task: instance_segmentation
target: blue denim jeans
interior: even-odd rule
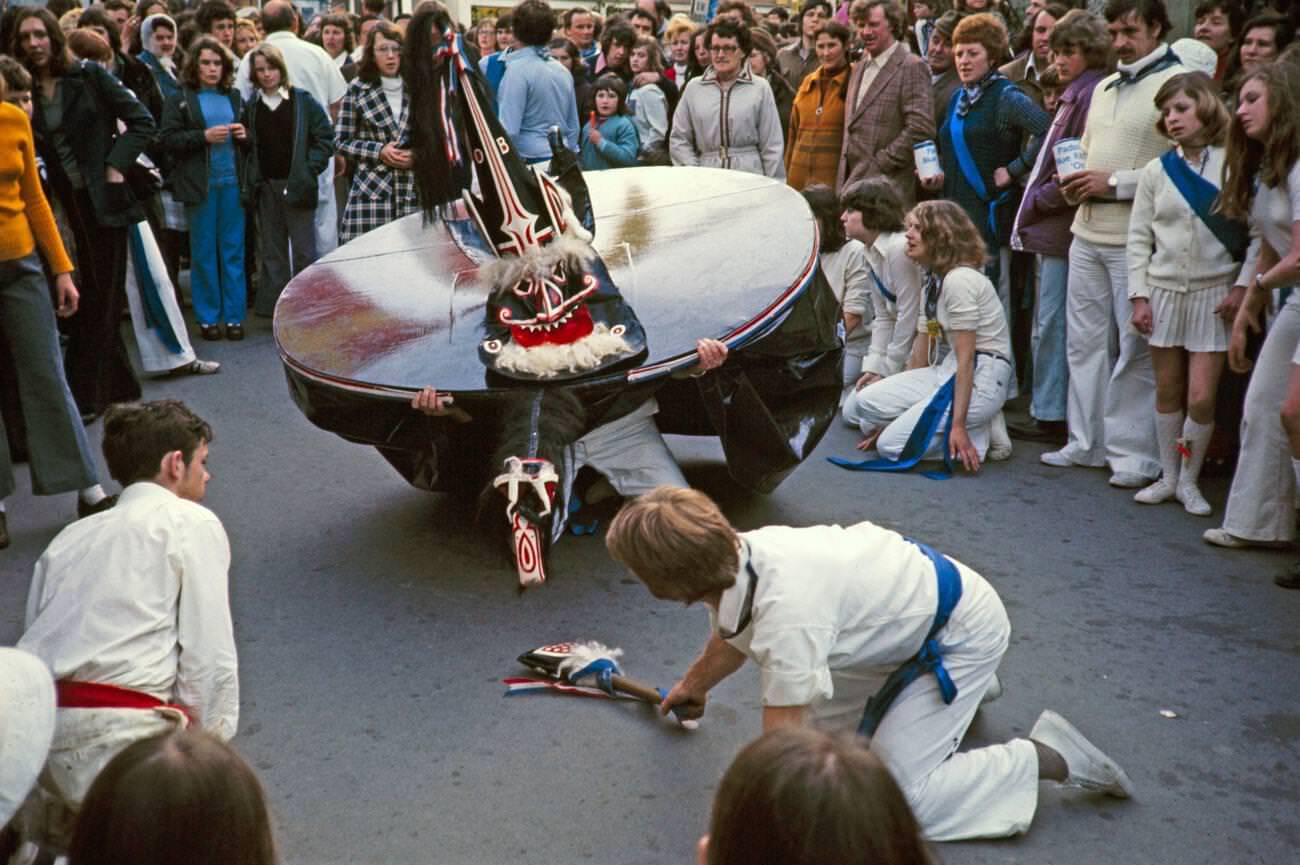
[[[243,323],[245,317],[247,290],[244,271],[244,216],[237,181],[215,181],[210,178],[207,198],[200,204],[188,208],[191,255],[191,291],[196,320],[202,325]]]
[[[1068,259],[1040,255],[1032,344],[1033,356],[1033,386],[1030,412],[1039,421],[1066,421],[1067,395],[1069,375],[1066,353],[1066,321],[1065,308],[1067,292]]]

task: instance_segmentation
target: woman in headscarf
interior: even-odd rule
[[[144,48],[137,57],[150,69],[156,82],[164,103],[180,92],[179,71],[176,59],[177,49],[177,28],[173,19],[165,14],[154,14],[146,18],[140,26],[139,37]],[[156,227],[155,233],[172,285],[179,285],[179,261],[186,242],[185,235],[189,227],[184,205],[177,202],[168,189],[164,188],[161,192],[162,223]],[[160,153],[156,161],[165,179],[170,167],[170,160]],[[162,117],[156,117],[155,121],[160,122]]]

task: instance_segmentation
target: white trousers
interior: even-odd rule
[[[1272,323],[1252,373],[1246,396],[1240,436],[1240,450],[1222,527],[1235,536],[1254,541],[1292,541],[1295,535],[1295,485],[1289,441],[1281,422],[1280,410],[1287,393],[1291,375],[1296,368],[1293,359],[1300,341],[1300,291],[1294,291]]]
[[[128,244],[128,254],[125,281],[125,289],[133,332],[144,371],[148,373],[162,373],[181,367],[195,360],[196,356],[189,339],[184,318],[177,302],[174,289],[152,230],[146,221],[127,228],[131,232],[139,232],[145,259],[143,263],[137,262],[132,245]],[[136,268],[142,264],[149,269],[157,288],[158,296],[171,328],[178,340],[181,351],[174,354],[149,325],[141,292],[136,276]]]
[[[685,488],[689,486],[654,421],[658,409],[657,400],[651,399],[628,415],[594,429],[573,444],[571,462],[574,472],[586,464],[603,475],[620,494],[628,497],[639,496],[661,485]]]
[[[70,841],[76,817],[92,784],[106,765],[119,753],[131,744],[185,726],[184,716],[172,709],[78,709],[57,709],[55,731],[50,753],[44,770],[16,819],[21,837],[60,853],[65,851]]]
[[[1036,811],[1038,791],[1038,760],[1034,746],[1027,738],[959,753],[959,747],[1009,645],[1010,625],[999,597],[991,591],[974,598],[964,597],[948,627],[941,634],[944,664],[959,692],[952,704],[943,703],[936,677],[924,674],[903,690],[888,710],[871,740],[871,749],[888,766],[908,801],[927,839],[937,841],[1003,837],[1026,832]],[[832,673],[833,698],[810,706],[811,724],[819,728],[838,732],[855,731],[868,698],[883,684],[883,678]],[[964,583],[979,576],[957,561]],[[980,609],[965,613],[961,604],[978,603]]]
[[[842,414],[845,421],[867,435],[877,428],[884,427],[876,443],[877,454],[888,459],[897,459],[935,393],[957,370],[956,352],[950,352],[938,365],[901,372],[870,385],[862,390],[850,393],[844,404]],[[989,447],[991,421],[1004,406],[1011,383],[1012,370],[1008,361],[977,353],[973,387],[967,414],[967,432],[982,458]],[[925,459],[943,459],[944,436],[949,408],[926,452]]]
[[[1162,473],[1154,425],[1155,407],[1154,373],[1146,340],[1129,324],[1131,309],[1127,295],[1128,269],[1125,246],[1098,245],[1076,237],[1070,247],[1066,309],[1066,350],[1069,373],[1067,416],[1069,439],[1063,453],[1077,465],[1100,467],[1108,464],[1113,472],[1130,472],[1154,479]]]
[[[336,249],[338,245],[338,214],[334,182],[334,162],[333,159],[318,177],[318,198],[314,218],[316,233],[316,256],[320,257]]]

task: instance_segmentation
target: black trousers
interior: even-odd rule
[[[79,311],[67,321],[65,332],[69,338],[65,360],[65,367],[69,386],[81,414],[101,414],[111,403],[138,400],[141,395],[140,385],[131,367],[121,332],[121,324],[125,307],[124,289],[127,235],[125,228],[105,226],[97,221],[89,194],[84,190],[65,190],[62,196],[75,239],[77,254],[75,279],[80,295]]]

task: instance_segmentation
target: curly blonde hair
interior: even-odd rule
[[[917,226],[925,251],[926,260],[920,263],[942,275],[959,266],[968,266],[978,269],[983,267],[988,257],[987,247],[977,228],[965,210],[950,200],[933,200],[919,203],[908,213],[907,224]]]

